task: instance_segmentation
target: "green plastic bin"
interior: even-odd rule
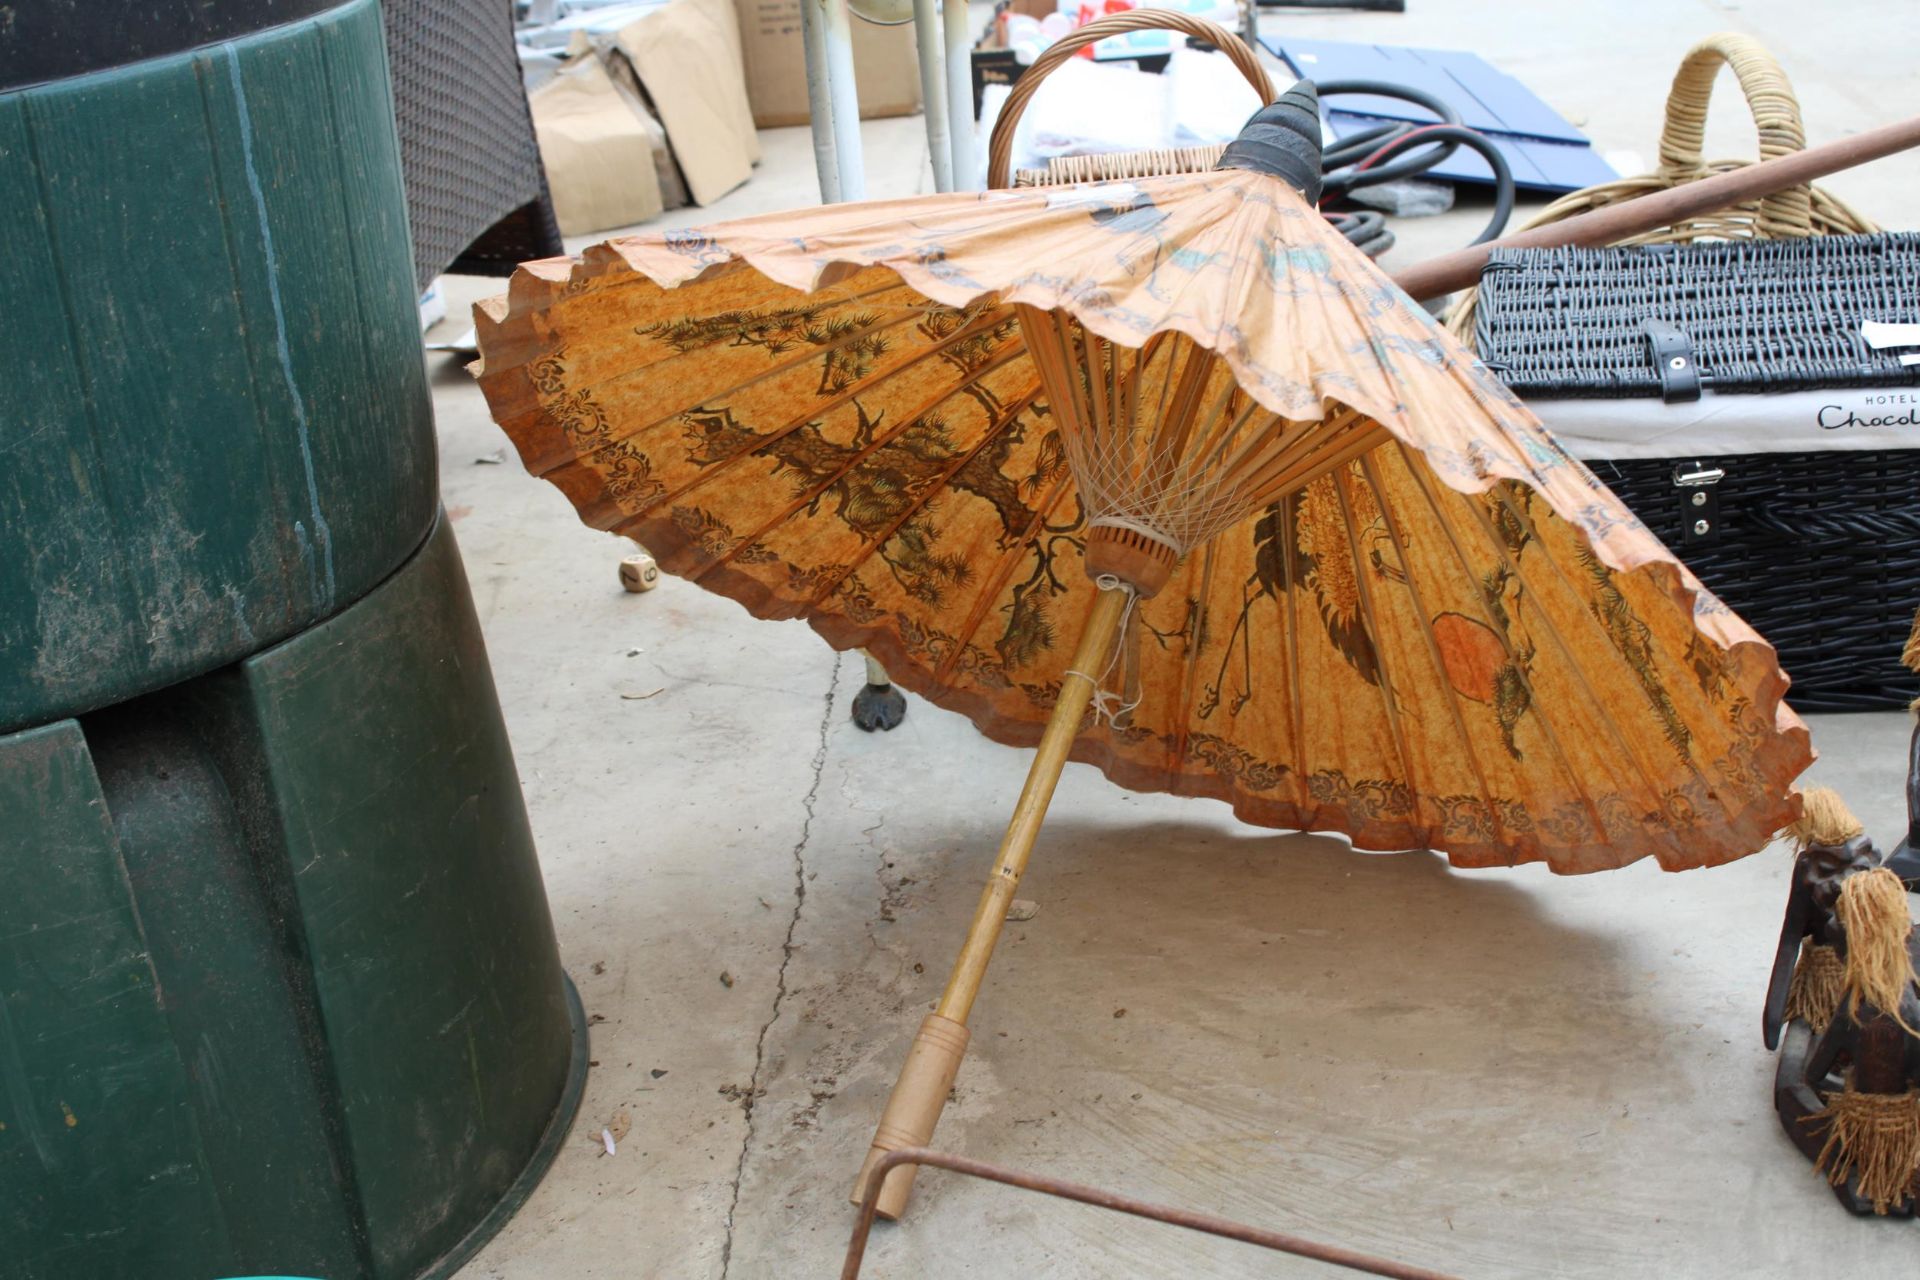
[[[0,1280],[202,1280],[251,1275],[397,1280],[450,1274],[517,1208],[557,1152],[578,1105],[587,1064],[585,1021],[561,967],[520,790],[457,549],[437,510],[436,464],[380,15],[372,0],[150,0],[105,14],[84,0],[0,6],[0,458]]]
[[[0,375],[0,732],[124,700],[239,659],[346,607],[394,571],[426,537],[437,504],[435,446],[419,341],[405,202],[379,12],[372,0],[312,13],[313,0],[163,0],[110,8],[47,0],[0,9],[0,303],[6,316]],[[267,27],[199,48],[103,69],[96,64],[189,38]],[[48,83],[19,84],[41,67],[77,73]]]
[[[585,1022],[561,967],[514,767],[454,537],[444,523],[400,573],[335,618],[242,662],[139,700],[0,738],[0,1189],[0,1275],[12,1280],[202,1280],[255,1273],[376,1280],[447,1275],[517,1208],[555,1154],[577,1108],[587,1065]]]

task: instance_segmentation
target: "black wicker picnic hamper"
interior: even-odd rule
[[[1871,351],[1858,332],[1861,320],[1920,321],[1920,234],[1880,234],[1615,248],[1526,250],[1497,253],[1482,276],[1474,336],[1480,356],[1552,424],[1554,398],[1697,396],[1702,384],[1714,395],[1879,386],[1902,397],[1920,384],[1920,367],[1900,365],[1898,351]],[[1588,465],[1719,595],[1774,644],[1794,684],[1788,699],[1804,711],[1870,710],[1907,705],[1920,688],[1898,660],[1920,595],[1920,448],[1746,453],[1719,457],[1587,458]],[[1709,533],[1698,534],[1700,478],[1717,473]]]

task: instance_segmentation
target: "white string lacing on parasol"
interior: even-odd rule
[[[1069,667],[1062,675],[1080,677],[1092,686],[1091,705],[1095,722],[1104,721],[1112,728],[1122,728],[1122,719],[1141,704],[1142,696],[1137,696],[1130,701],[1123,701],[1124,694],[1113,692],[1103,687],[1124,654],[1129,626],[1139,599],[1137,591],[1129,584],[1112,574],[1104,574],[1095,579],[1096,587],[1103,591],[1124,591],[1127,599],[1115,633],[1115,638],[1107,664],[1098,677]]]
[[[1093,334],[1068,313],[1019,305],[1020,325],[1060,431],[1062,450],[1081,494],[1090,525],[1130,530],[1173,550],[1176,559],[1324,473],[1352,461],[1387,438],[1383,427],[1346,406],[1329,402],[1319,418],[1289,418],[1265,406],[1239,385],[1225,359],[1183,333],[1164,331],[1136,349]]]
[[[1196,475],[1190,461],[1179,458],[1168,448],[1118,432],[1067,431],[1063,433],[1066,456],[1087,507],[1089,528],[1104,526],[1131,530],[1171,548],[1178,558],[1246,517],[1255,505],[1246,498],[1240,484],[1224,482],[1219,476]]]

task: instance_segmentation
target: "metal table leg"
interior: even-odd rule
[[[937,192],[948,192],[955,189],[948,129],[948,110],[944,88],[940,27],[936,23],[937,0],[914,0],[914,23],[929,155]]]
[[[981,185],[975,171],[974,126],[967,5],[961,0],[945,0],[943,11],[947,101],[947,122],[951,153],[953,190],[972,190]]]

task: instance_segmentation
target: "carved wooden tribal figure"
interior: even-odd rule
[[[1814,1040],[1803,1023],[1795,1023],[1782,1058],[1782,1074],[1791,1076],[1776,1096],[1789,1134],[1827,1176],[1841,1202],[1855,1213],[1912,1217],[1920,1187],[1920,988],[1915,987],[1914,930],[1904,886],[1891,870],[1876,867],[1845,878],[1837,894],[1835,912],[1847,936],[1842,998],[1825,1032]]]
[[[1815,1035],[1825,1030],[1841,997],[1846,938],[1833,912],[1841,885],[1847,877],[1880,864],[1880,856],[1843,800],[1829,788],[1817,787],[1804,791],[1802,815],[1784,832],[1797,846],[1787,909],[1777,949],[1765,1006],[1763,1030],[1767,1048],[1778,1048],[1783,1025],[1794,1020],[1807,1022]]]

